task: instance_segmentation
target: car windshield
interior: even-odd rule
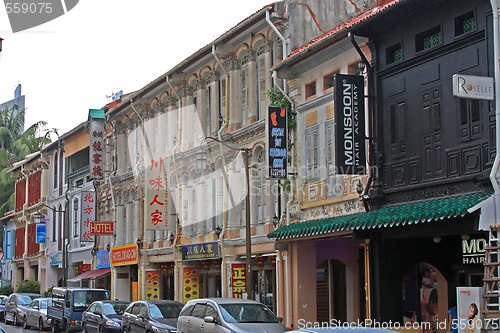
[[[103,306],[103,314],[106,315],[122,315],[127,307],[129,303],[104,303]]]
[[[220,304],[221,310],[222,315],[225,321],[229,323],[279,323],[277,318],[268,307],[260,304],[236,304]]]
[[[42,299],[41,301],[40,299],[39,309],[48,309],[46,308],[52,304],[52,300],[50,299]]]
[[[175,318],[179,317],[179,314],[182,309],[182,305],[178,304],[150,304],[149,306],[149,310],[152,318],[154,319],[169,318]]]
[[[73,300],[74,306],[74,310],[77,311],[82,312],[88,308],[94,301],[105,300],[109,299],[109,292],[102,290],[82,290],[80,291],[75,291],[73,294],[74,302]]]
[[[28,305],[33,299],[32,297],[24,295],[19,295],[18,297],[17,304],[20,305]]]

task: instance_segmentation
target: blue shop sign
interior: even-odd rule
[[[219,258],[219,246],[218,242],[207,242],[209,243],[204,243],[185,245],[181,247],[182,255],[182,260],[201,260],[208,259]]]
[[[96,253],[96,267],[97,269],[104,268],[108,268],[110,267],[109,252],[106,250],[101,250]]]
[[[39,223],[37,224],[36,225],[36,243],[39,244],[46,243],[46,224],[44,223]]]

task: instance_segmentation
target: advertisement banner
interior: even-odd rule
[[[287,179],[287,109],[278,107],[268,107],[267,130],[267,140],[268,138],[267,146],[269,147],[268,154],[268,165],[269,171],[268,175],[270,179]]]
[[[364,77],[356,75],[344,75],[336,74],[334,78],[335,82],[334,84],[335,98],[334,106],[335,128],[335,138],[329,138],[335,142],[335,165],[337,169],[336,174],[366,174],[365,133],[365,116]]]
[[[96,253],[96,269],[104,268],[108,268],[110,267],[109,252],[108,250],[101,250]]]
[[[482,287],[457,287],[457,295],[458,333],[477,333],[481,332],[482,324],[482,315],[481,317],[482,309]]]
[[[190,300],[199,298],[199,272],[197,268],[183,268],[183,295],[184,303]]]
[[[168,180],[166,174],[166,161],[161,156],[152,160],[151,161],[149,166],[145,168],[145,200],[144,219],[147,229],[152,230],[166,230],[169,228],[168,221],[168,188],[167,190]]]
[[[147,271],[146,274],[146,279],[145,283],[146,291],[146,300],[159,300],[160,298],[160,275],[159,271]]]
[[[233,263],[232,266],[231,282],[232,292],[232,298],[243,298],[244,294],[246,294],[246,268],[245,270],[246,264],[242,263]]]

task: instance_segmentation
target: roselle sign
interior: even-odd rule
[[[364,78],[361,76],[336,74],[334,87],[335,91],[335,132],[336,162],[337,174],[364,174],[366,170],[365,137],[365,125],[364,114],[365,110],[364,99]]]

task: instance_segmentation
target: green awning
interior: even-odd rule
[[[468,210],[489,197],[491,195],[482,192],[472,193],[427,200],[398,205],[389,206],[373,211],[306,221],[284,226],[277,229],[271,232],[266,236],[269,238],[282,239],[288,239],[328,234],[347,230],[370,229],[408,225],[435,221],[467,215]]]

